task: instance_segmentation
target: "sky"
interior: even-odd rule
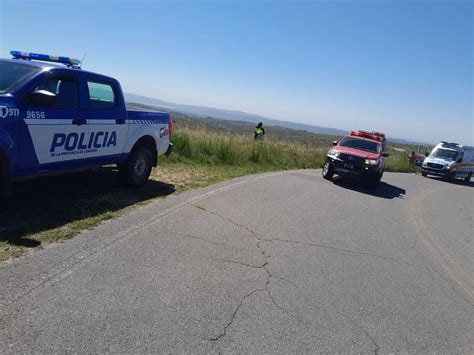
[[[0,55],[7,58],[11,49],[83,58],[86,53],[84,69],[112,76],[120,80],[124,91],[173,102],[245,111],[277,119],[347,130],[356,128],[383,131],[389,136],[430,143],[445,140],[474,145],[473,90],[473,3],[469,0],[366,0],[220,1],[38,1],[0,0]]]

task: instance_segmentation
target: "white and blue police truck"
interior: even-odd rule
[[[82,70],[78,59],[66,57],[56,57],[40,54],[11,51],[12,59],[0,59],[0,196],[8,196],[12,190],[12,182],[23,179],[77,170],[84,170],[105,165],[117,164],[121,182],[131,186],[140,186],[148,180],[152,167],[157,165],[159,155],[170,155],[172,148],[170,138],[172,131],[172,122],[168,113],[127,111],[121,87],[118,81],[110,77]]]

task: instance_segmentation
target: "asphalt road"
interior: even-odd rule
[[[201,353],[273,353],[356,352],[360,353],[417,352],[473,353],[474,349],[474,274],[473,221],[474,185],[457,184],[411,175],[386,173],[378,190],[370,191],[344,181],[330,182],[323,180],[319,169],[252,176],[167,198],[136,210],[127,216],[108,222],[65,243],[50,247],[0,266],[0,353],[36,352]]]

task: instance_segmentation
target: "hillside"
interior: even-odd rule
[[[266,166],[263,170],[298,168],[316,168],[322,166],[326,152],[331,146],[332,141],[339,140],[342,136],[319,134],[277,126],[266,126],[265,144],[262,145],[253,141],[254,124],[249,122],[197,117],[169,110],[176,129],[172,139],[176,149],[168,161],[185,163],[212,166],[247,166],[253,173],[261,169],[264,162]],[[416,148],[414,146],[389,142],[388,148],[390,155],[386,169],[390,171],[409,171],[405,152]],[[134,103],[128,103],[127,108],[134,110],[157,111],[157,107]],[[257,159],[259,167],[255,170],[254,161]],[[257,151],[259,156],[255,156]]]
[[[210,132],[221,133],[235,134],[253,137],[255,124],[243,121],[229,120],[195,116],[169,110],[167,110],[171,115],[176,127],[186,127],[190,129],[205,130]],[[333,140],[338,140],[342,135],[335,135],[317,134],[306,131],[287,128],[279,126],[275,126],[265,125],[266,135],[266,140],[284,140],[290,142],[295,142],[313,146],[325,146],[330,145]],[[161,110],[152,106],[134,103],[127,103],[127,107],[132,110],[153,111]]]
[[[234,121],[242,123],[250,123],[252,126],[261,121],[264,125],[290,129],[298,131],[305,131],[311,133],[334,136],[341,136],[346,134],[348,130],[343,130],[286,121],[278,120],[258,115],[240,111],[220,109],[216,108],[200,106],[173,103],[130,93],[125,93],[125,98],[128,103],[133,103],[137,105],[137,109],[144,107],[148,109],[155,110],[165,111],[201,119],[211,118],[222,122],[224,127],[228,125],[223,121]],[[387,136],[390,142],[401,144],[418,144],[406,140]],[[354,130],[357,127],[349,127]]]
[[[166,111],[172,111],[191,115],[195,117],[205,118],[209,117],[226,120],[230,120],[248,122],[255,124],[261,122],[266,125],[277,126],[299,130],[305,130],[313,133],[333,135],[342,135],[347,132],[342,130],[298,123],[278,120],[254,114],[238,111],[221,109],[201,106],[179,104],[146,97],[129,93],[125,93],[126,101],[151,106]]]

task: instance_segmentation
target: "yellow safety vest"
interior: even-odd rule
[[[255,134],[260,135],[264,134],[263,133],[263,132],[262,128],[256,127],[255,130]]]

